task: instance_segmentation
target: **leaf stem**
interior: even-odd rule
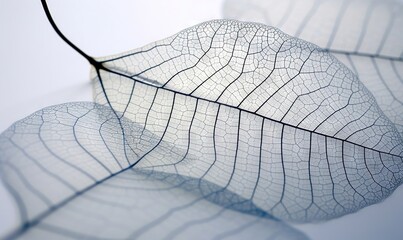
[[[104,69],[104,68],[101,63],[95,60],[95,59],[84,52],[70,41],[59,29],[53,19],[48,7],[46,0],[41,0],[42,5],[45,12],[48,20],[55,31],[61,39],[76,51],[86,59],[88,60],[91,65],[92,65],[97,69]]]

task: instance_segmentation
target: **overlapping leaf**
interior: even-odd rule
[[[279,28],[289,34],[310,41],[331,52],[341,61],[357,74],[366,87],[372,92],[382,110],[396,126],[402,137],[403,135],[403,34],[401,30],[403,23],[403,6],[401,1],[365,0],[314,0],[302,1],[290,0],[284,1],[268,0],[227,0],[224,9],[224,17],[250,21],[261,22]]]
[[[206,181],[132,168],[141,157],[148,161],[154,161],[152,155],[145,155],[147,149],[159,140],[139,125],[125,119],[117,119],[110,108],[91,103],[69,103],[44,109],[18,122],[1,135],[0,142],[1,175],[19,205],[21,226],[10,238],[19,237],[26,239],[134,239],[188,239],[190,235],[195,239],[218,239],[231,238],[242,239],[251,234],[257,239],[305,239],[304,235],[288,227],[256,207],[249,201]],[[163,154],[163,148],[175,149],[170,143],[160,141],[160,147],[154,151]],[[182,154],[183,150],[176,149],[177,154]],[[226,197],[237,201],[226,201]],[[177,156],[172,154],[168,158]],[[124,136],[122,129],[126,132]]]

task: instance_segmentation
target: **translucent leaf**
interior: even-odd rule
[[[98,60],[103,64],[93,70],[96,103],[109,104],[119,116],[124,116],[138,123],[164,141],[172,143],[176,148],[183,149],[183,154],[172,150],[178,157],[154,156],[153,161],[141,160],[137,167],[196,178],[204,179],[252,201],[255,205],[278,218],[297,221],[309,221],[333,218],[354,211],[383,199],[391,193],[401,182],[402,157],[402,140],[393,123],[381,112],[374,98],[350,70],[327,52],[310,43],[291,37],[274,28],[258,24],[219,20],[204,23],[183,31],[171,37],[136,50]],[[162,146],[157,144],[149,149],[151,155]]]
[[[13,236],[45,238],[50,237],[96,238],[182,238],[196,237],[205,222],[208,229],[201,238],[241,237],[249,232],[260,234],[265,238],[282,236],[300,238],[304,237],[271,217],[297,221],[312,221],[338,217],[379,201],[388,196],[401,182],[403,149],[402,140],[393,123],[382,113],[373,97],[352,72],[331,55],[312,44],[289,36],[274,28],[252,23],[222,20],[207,22],[185,30],[176,35],[134,51],[97,60],[89,59],[94,66],[93,77],[96,102],[106,106],[81,103],[64,105],[46,109],[18,123],[0,136],[0,155],[2,176],[19,205],[22,226]]]
[[[147,149],[158,141],[156,137],[139,125],[125,119],[117,119],[110,108],[91,103],[82,102],[60,105],[46,108],[16,123],[0,136],[1,175],[19,205],[21,226],[11,237],[43,239],[68,238],[85,239],[187,239],[191,236],[196,239],[217,239],[230,238],[245,239],[245,236],[252,235],[258,239],[305,239],[304,235],[273,218],[247,200],[202,179],[193,179],[174,174],[168,174],[132,168],[141,157],[145,161],[155,161],[152,155],[145,155]],[[165,149],[176,149],[170,143],[159,141],[161,148],[154,150],[155,154],[166,154]],[[226,201],[227,197],[237,201]],[[184,151],[176,148],[178,154]],[[170,154],[167,158],[177,156]],[[122,128],[127,135],[122,134]]]
[[[388,1],[380,0],[369,1],[365,0],[310,0],[304,1],[288,0],[284,1],[266,0],[226,0],[224,8],[224,17],[250,21],[261,22],[279,28],[292,36],[299,37],[319,45],[333,54],[357,74],[359,78],[374,95],[380,107],[383,111],[396,126],[399,132],[403,137],[403,96],[402,92],[403,86],[403,33],[401,29],[403,22],[403,7],[402,2],[392,0]]]

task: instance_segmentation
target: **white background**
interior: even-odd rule
[[[89,78],[89,65],[85,60],[58,37],[49,24],[43,11],[39,0],[0,0],[0,133],[14,122],[46,106],[73,101],[91,101],[91,88]],[[65,1],[49,0],[49,7],[58,26],[67,37],[89,55],[97,57],[126,51],[169,36],[183,29],[207,20],[221,18],[223,0],[145,0],[141,1],[117,0],[71,0]],[[356,213],[323,223],[295,225],[313,239],[403,239],[403,189],[401,188],[383,202],[366,208]],[[2,185],[0,185],[0,236],[4,235],[16,222],[17,212],[12,200]]]

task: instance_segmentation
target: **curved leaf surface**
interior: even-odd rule
[[[403,33],[401,29],[403,22],[403,6],[401,2],[393,0],[389,1],[377,0],[372,1],[362,0],[345,0],[341,1],[335,0],[320,0],[297,1],[293,0],[279,1],[254,0],[250,1],[242,0],[226,0],[224,8],[224,17],[242,20],[261,22],[281,29],[290,35],[304,39],[319,45],[333,54],[357,74],[359,78],[373,94],[382,110],[396,126],[399,132],[403,137],[403,96],[402,92],[403,86]]]
[[[184,151],[175,158],[163,155],[152,157],[153,161],[141,160],[136,167],[207,180],[251,201],[257,206],[278,218],[299,221],[312,221],[332,218],[346,214],[384,199],[400,184],[403,152],[401,137],[393,124],[381,111],[372,95],[349,69],[327,52],[310,43],[289,36],[274,28],[258,24],[223,20],[204,23],[185,30],[171,37],[136,50],[100,59],[100,64],[93,69],[95,97],[96,102],[112,106],[118,117],[127,117],[154,134],[159,140],[168,142]],[[163,147],[157,144],[150,148],[147,154],[154,155],[155,150]]]

